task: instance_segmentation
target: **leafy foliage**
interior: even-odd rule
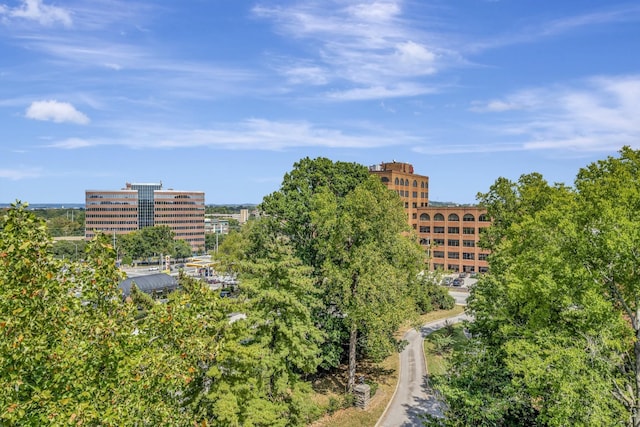
[[[133,286],[129,297],[124,300],[118,285],[123,278],[117,267],[113,237],[100,234],[87,244],[80,261],[55,259],[47,226],[17,201],[0,220],[0,425],[134,425],[289,426],[308,425],[319,413],[310,396],[309,374],[341,362],[344,349],[348,347],[352,382],[355,376],[356,356],[378,360],[400,346],[393,335],[400,323],[416,314],[419,302],[423,309],[441,304],[437,297],[427,302],[425,295],[436,295],[417,273],[424,267],[423,253],[409,229],[400,200],[359,164],[303,159],[285,179],[281,190],[265,198],[266,216],[229,235],[216,255],[219,264],[241,276],[241,292],[238,298],[222,298],[202,282],[180,275],[180,288],[162,302],[154,301]],[[167,227],[152,227],[118,238],[118,251],[130,258],[146,258],[159,253],[177,255],[184,250]],[[343,402],[353,402],[350,393]]]
[[[398,349],[399,343],[392,337],[400,322],[416,315],[417,274],[424,265],[424,254],[410,233],[400,199],[362,166],[350,163],[334,162],[324,158],[313,159],[305,158],[294,165],[294,170],[285,175],[281,189],[265,198],[260,206],[269,217],[271,232],[286,237],[296,256],[311,268],[315,284],[322,296],[322,305],[314,311],[316,322],[324,332],[326,341],[323,347],[323,367],[336,366],[342,359],[343,349],[348,346],[350,371],[349,388],[355,383],[356,355],[364,356],[377,360]]]
[[[84,256],[86,263],[62,262],[53,258],[46,226],[17,202],[3,218],[0,238],[0,423],[4,425],[50,425],[73,424],[108,425],[237,425],[272,426],[305,425],[318,414],[308,397],[311,388],[297,377],[296,371],[309,369],[314,365],[313,350],[301,339],[313,337],[307,333],[297,339],[301,353],[287,352],[290,341],[288,323],[278,325],[254,314],[245,301],[222,298],[202,283],[186,277],[180,277],[181,290],[171,293],[166,303],[154,302],[133,288],[131,297],[123,300],[117,285],[122,278],[114,263],[115,255],[109,236],[99,235],[90,243]],[[304,271],[288,278],[288,267],[295,269],[284,252],[282,262],[275,263],[279,284],[305,284]],[[281,299],[271,297],[268,288],[264,287],[265,298],[255,300],[256,313],[268,313]],[[251,321],[230,321],[230,314],[245,311]],[[293,305],[285,307],[294,319],[302,313]],[[302,298],[306,293],[303,285],[297,295]]]
[[[468,327],[473,337],[464,350],[454,356],[450,376],[438,385],[448,405],[446,425],[511,425],[515,423],[530,425],[640,425],[637,411],[640,371],[640,333],[637,270],[637,249],[640,245],[640,229],[636,214],[640,201],[640,154],[625,147],[619,157],[597,162],[579,171],[574,189],[559,185],[549,186],[539,174],[523,175],[516,184],[500,178],[487,194],[478,195],[495,222],[485,236],[484,244],[492,250],[490,258],[491,273],[480,279],[471,293],[468,309],[476,318]]]
[[[175,233],[167,226],[154,226],[148,227],[123,235],[117,236],[117,244],[121,255],[129,264],[135,260],[142,260],[161,255],[169,255],[175,259],[183,259],[192,255],[192,251],[190,246],[185,240],[175,239]]]

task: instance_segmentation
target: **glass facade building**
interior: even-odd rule
[[[126,188],[138,191],[138,224],[139,228],[143,228],[155,225],[154,216],[154,192],[162,189],[162,183],[157,184],[128,184]]]
[[[205,199],[204,192],[198,191],[179,191],[171,189],[163,190],[161,183],[139,183],[133,184],[127,183],[125,188],[118,190],[86,190],[85,221],[85,238],[89,240],[94,237],[97,232],[115,236],[132,232],[146,227],[166,225],[173,231],[176,239],[184,240],[189,243],[194,253],[205,249]]]

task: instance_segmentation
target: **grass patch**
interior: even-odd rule
[[[332,374],[324,376],[314,381],[313,386],[315,393],[313,399],[322,409],[325,415],[311,425],[313,427],[373,427],[381,416],[394,393],[398,378],[399,354],[394,353],[379,364],[365,361],[359,362],[357,376],[364,375],[367,380],[374,381],[377,385],[376,393],[371,399],[369,406],[366,410],[353,407],[342,407],[341,403],[345,402],[345,394],[347,379],[347,366],[342,366]],[[421,316],[419,320],[421,324],[457,315],[464,311],[464,307],[457,306],[450,310],[434,311]],[[402,337],[412,326],[408,323],[398,331],[397,338]]]
[[[424,341],[424,352],[429,375],[441,375],[445,373],[447,368],[447,360],[453,350],[459,348],[466,339],[463,325],[459,323],[436,331],[429,335]]]

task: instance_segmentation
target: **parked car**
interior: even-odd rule
[[[455,280],[454,278],[452,285],[456,287],[459,287],[463,285],[464,284],[464,280],[460,278],[456,278]]]
[[[459,278],[463,278],[467,277],[467,273],[466,272],[462,272],[459,274]]]

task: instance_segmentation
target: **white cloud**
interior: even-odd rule
[[[327,97],[332,100],[341,101],[352,101],[376,99],[383,99],[396,98],[435,93],[436,89],[421,85],[410,83],[385,86],[374,86],[342,90],[338,90],[327,93]]]
[[[21,6],[13,8],[4,7],[0,9],[0,14],[8,16],[12,18],[19,18],[36,21],[42,25],[49,26],[59,23],[70,28],[72,24],[72,20],[70,12],[63,8],[44,4],[42,0],[22,0]]]
[[[7,179],[15,181],[30,178],[37,178],[41,176],[41,170],[33,168],[9,169],[4,169],[0,168],[0,178]]]
[[[119,146],[135,149],[145,149],[208,148],[238,150],[254,150],[277,151],[302,147],[358,148],[367,148],[414,143],[418,139],[408,134],[382,129],[372,123],[353,124],[349,130],[321,126],[305,121],[277,121],[256,118],[232,123],[221,123],[210,128],[190,129],[179,129],[154,123],[124,122],[112,123],[108,127],[119,130],[120,134],[98,139],[86,139],[74,138],[58,141],[45,146],[60,149],[78,149],[96,146]]]
[[[252,10],[257,17],[271,20],[277,27],[277,31],[293,40],[303,40],[308,53],[304,61],[312,69],[321,69],[327,84],[342,84],[346,82],[356,88],[345,93],[346,96],[335,97],[335,91],[327,92],[329,98],[347,100],[376,99],[377,95],[410,97],[424,94],[424,84],[417,83],[425,76],[433,75],[451,63],[460,62],[459,55],[452,50],[436,44],[434,40],[446,40],[440,37],[432,37],[424,29],[429,27],[423,18],[418,26],[414,17],[408,17],[401,1],[348,2],[327,0],[322,2],[304,2],[288,7],[257,7]],[[303,60],[293,59],[287,62],[295,64],[279,71],[288,76],[297,72],[297,65]],[[316,84],[317,80],[310,80],[306,83]],[[403,89],[414,88],[416,93]]]
[[[366,21],[383,22],[388,21],[398,15],[401,11],[398,1],[378,1],[371,3],[360,3],[346,8],[346,11],[355,17]]]
[[[73,149],[84,148],[94,146],[99,144],[92,141],[87,140],[78,138],[70,138],[65,140],[54,143],[46,146],[53,148],[69,149]]]
[[[520,30],[516,33],[503,34],[492,39],[476,40],[470,40],[464,48],[467,51],[478,51],[519,44],[535,42],[541,39],[552,37],[586,28],[614,23],[633,22],[640,20],[640,6],[631,3],[623,4],[619,5],[613,5],[608,9],[601,10],[595,13],[588,13],[566,17],[536,24],[528,25],[522,25]]]
[[[359,133],[349,134],[342,130],[320,127],[305,121],[291,122],[272,121],[263,119],[250,119],[243,122],[222,126],[212,129],[189,130],[182,132],[174,132],[173,136],[162,138],[159,142],[147,141],[150,145],[158,147],[187,147],[202,146],[238,149],[280,150],[295,147],[366,148],[384,146],[406,142],[406,137],[399,135],[379,134],[369,133],[365,135]]]
[[[478,102],[472,111],[500,113],[505,115],[505,123],[492,129],[495,133],[519,139],[523,149],[559,149],[590,152],[595,151],[609,151],[625,145],[638,146],[640,139],[640,122],[637,118],[640,113],[640,75],[626,76],[596,77],[568,86],[559,86],[531,89],[509,95],[501,100],[493,100],[479,107]]]
[[[74,106],[69,103],[63,102],[59,102],[55,100],[48,100],[44,101],[34,101],[28,108],[26,112],[26,117],[31,119],[58,122],[56,123],[69,122],[79,124],[86,124],[90,121],[88,117],[80,111],[76,110]]]
[[[293,84],[300,84],[323,85],[328,82],[328,77],[326,71],[320,67],[314,66],[297,66],[288,69],[284,69],[283,72],[288,78],[289,82]]]

